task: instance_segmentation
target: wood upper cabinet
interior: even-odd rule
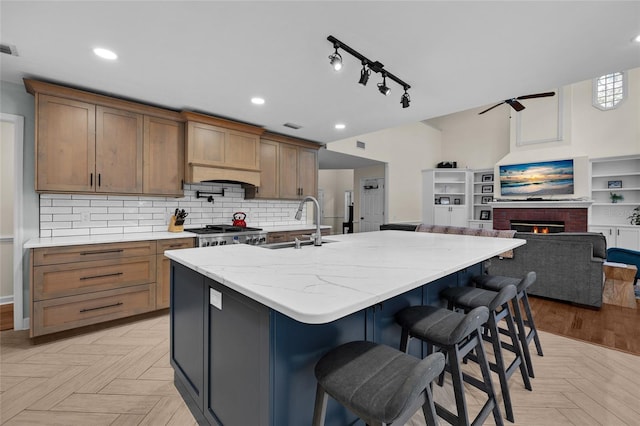
[[[95,156],[96,163],[94,188],[96,192],[139,194],[143,192],[143,115],[127,111],[99,106],[96,106],[96,133]],[[68,167],[75,167],[71,163]]]
[[[95,154],[96,124],[95,105],[83,102],[45,95],[41,95],[37,98],[36,109],[36,172],[35,181],[36,191],[55,191],[87,192],[95,190]]]
[[[261,140],[260,158],[261,170],[261,185],[255,188],[249,187],[245,188],[245,198],[294,199],[300,199],[306,195],[317,196],[318,152],[319,146],[313,143],[276,134],[266,133]]]
[[[144,181],[143,188],[145,194],[153,194],[183,196],[184,166],[184,123],[155,117],[144,116]]]
[[[257,127],[196,113],[184,111],[182,116],[187,120],[186,143],[186,182],[196,182],[204,180],[234,180],[251,184],[256,186],[260,186],[260,136],[265,130]]]
[[[183,196],[182,183],[184,176],[184,124],[179,113],[145,105],[33,80],[25,79],[25,86],[36,98],[36,168],[35,190],[39,192],[126,194],[141,194]]]

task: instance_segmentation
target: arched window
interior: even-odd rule
[[[616,108],[626,97],[626,76],[624,72],[616,72],[601,76],[593,80],[593,98],[592,100],[593,106],[601,110],[608,110]]]

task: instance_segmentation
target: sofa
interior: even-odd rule
[[[537,275],[536,282],[527,290],[528,294],[594,307],[601,307],[604,281],[603,267],[607,254],[606,239],[601,233],[560,233],[544,234],[517,232],[513,237],[527,240],[526,244],[515,249],[512,258],[494,258],[486,262],[485,267],[488,274],[522,277],[529,271],[535,271]]]

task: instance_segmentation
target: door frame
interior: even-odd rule
[[[13,211],[14,215],[13,232],[13,288],[14,330],[19,330],[26,329],[23,313],[23,260],[24,256],[23,207],[23,156],[24,134],[24,117],[16,115],[4,113],[0,113],[0,121],[13,123],[14,127],[14,162],[15,166],[14,177],[14,207]]]

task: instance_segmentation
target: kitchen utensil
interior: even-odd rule
[[[233,226],[243,227],[247,227],[246,223],[244,219],[246,218],[246,214],[242,212],[237,212],[233,214]]]

